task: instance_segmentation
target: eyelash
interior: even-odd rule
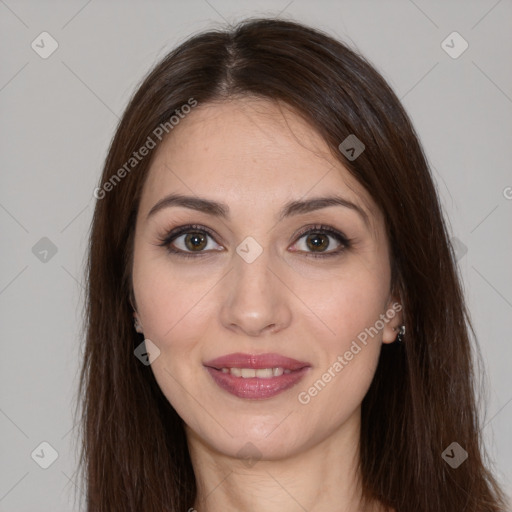
[[[193,258],[202,257],[208,254],[204,252],[186,252],[179,249],[172,248],[171,244],[175,239],[184,234],[188,234],[193,231],[204,232],[214,239],[214,233],[208,228],[202,225],[193,224],[178,227],[165,234],[163,237],[159,237],[160,242],[157,246],[165,247],[169,253],[186,258]],[[336,239],[341,245],[338,249],[327,253],[305,253],[306,257],[323,258],[338,256],[346,250],[351,247],[351,239],[346,238],[342,233],[326,225],[309,226],[298,234],[296,241],[309,234],[325,234],[330,235]]]

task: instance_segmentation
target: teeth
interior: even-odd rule
[[[273,368],[273,376],[280,376],[284,373],[283,368],[279,367],[275,368]],[[289,373],[289,370],[288,371]]]
[[[248,378],[254,378],[254,377],[266,379],[280,376],[284,374],[289,374],[291,370],[280,367],[273,368],[258,369],[244,368],[221,368],[222,373],[229,373],[235,377]]]
[[[231,368],[230,370],[232,375],[237,377],[241,377],[242,373],[241,369],[237,368]]]

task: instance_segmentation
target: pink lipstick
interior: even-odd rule
[[[309,370],[311,364],[276,354],[270,353],[257,355],[238,353],[234,353],[208,361],[204,365],[217,385],[223,389],[240,398],[253,399],[263,399],[270,398],[290,388],[299,382]]]

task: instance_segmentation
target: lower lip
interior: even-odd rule
[[[297,384],[304,376],[310,367],[305,367],[276,377],[266,378],[259,378],[255,377],[251,378],[236,377],[232,375],[210,367],[206,367],[212,377],[218,386],[232,394],[240,398],[251,399],[264,399],[273,397]]]

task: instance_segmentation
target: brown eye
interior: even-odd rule
[[[316,233],[310,234],[306,237],[306,243],[309,248],[317,252],[321,252],[327,249],[329,245],[329,238],[327,235],[320,233]]]
[[[218,251],[222,250],[222,246],[216,244],[213,234],[208,228],[197,225],[187,225],[175,229],[170,232],[164,237],[160,239],[161,243],[159,245],[167,248],[168,252],[174,255],[186,257],[191,256],[195,257],[207,255],[213,251]]]
[[[293,248],[294,252],[301,252],[310,257],[327,257],[339,255],[351,246],[351,241],[338,231],[328,226],[318,225],[302,232],[299,237]]]
[[[207,237],[203,233],[197,232],[195,233],[190,233],[185,236],[184,241],[186,248],[191,251],[200,251],[206,247],[207,243]]]

